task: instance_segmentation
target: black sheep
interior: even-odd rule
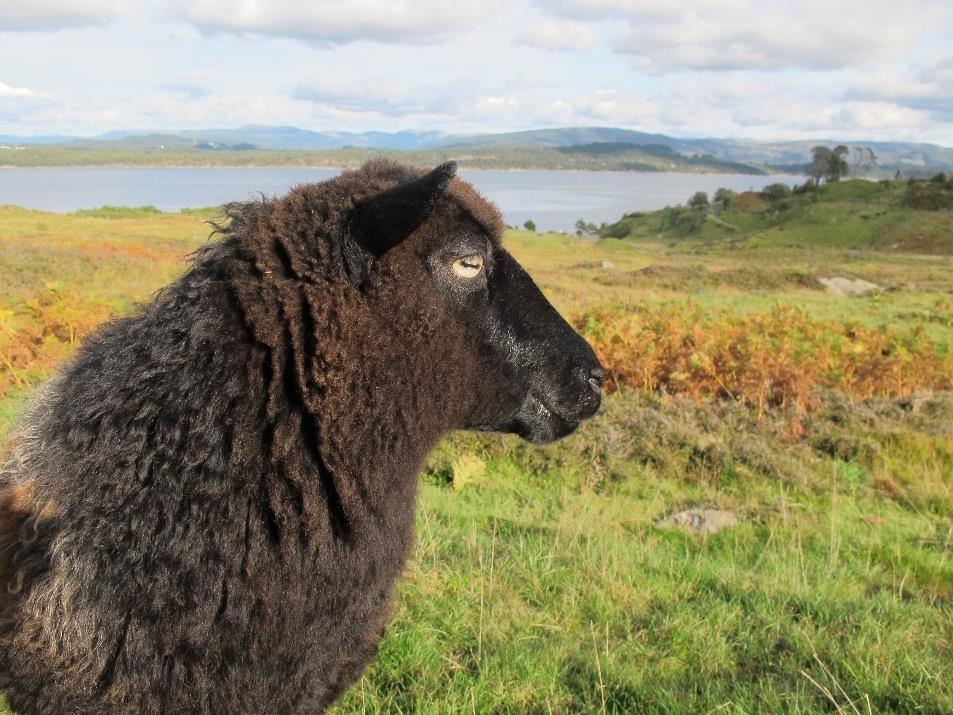
[[[557,314],[501,243],[501,215],[446,164],[428,173],[384,160],[325,182],[297,187],[280,199],[231,205],[219,239],[198,251],[189,270],[136,314],[107,324],[84,343],[75,359],[43,389],[11,440],[0,478],[0,686],[21,713],[289,713],[322,711],[355,681],[374,654],[390,613],[393,587],[410,551],[418,471],[427,453],[449,429],[504,430],[541,443],[567,434],[599,407],[602,372],[591,349]]]

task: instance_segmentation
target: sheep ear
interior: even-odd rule
[[[396,186],[372,197],[354,207],[350,220],[350,237],[377,258],[404,240],[430,216],[456,173],[456,163],[451,161],[440,165],[422,177]]]

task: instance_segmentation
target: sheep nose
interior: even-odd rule
[[[595,367],[590,371],[590,375],[588,382],[593,392],[600,394],[605,377],[605,371],[600,367]]]
[[[591,362],[584,366],[580,365],[575,368],[571,385],[566,385],[572,391],[566,395],[567,399],[572,394],[571,403],[575,403],[574,412],[577,419],[583,419],[593,416],[598,410],[602,401],[602,386],[606,373],[599,367],[593,367]]]

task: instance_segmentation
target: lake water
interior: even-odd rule
[[[337,169],[248,168],[0,168],[0,203],[58,212],[109,205],[122,206],[152,205],[166,211],[222,204],[229,201],[247,199],[261,192],[267,196],[279,195],[295,184],[319,181],[339,174]],[[473,170],[460,173],[502,209],[507,223],[518,226],[531,218],[541,230],[573,231],[577,218],[596,223],[615,221],[626,212],[657,209],[685,202],[696,191],[714,192],[719,186],[739,191],[758,190],[771,183],[802,183],[805,177],[786,175],[782,176],[619,172]]]

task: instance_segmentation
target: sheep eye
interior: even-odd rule
[[[456,259],[451,266],[455,274],[463,278],[474,278],[482,271],[484,264],[484,260],[482,256],[478,255],[473,255]]]

